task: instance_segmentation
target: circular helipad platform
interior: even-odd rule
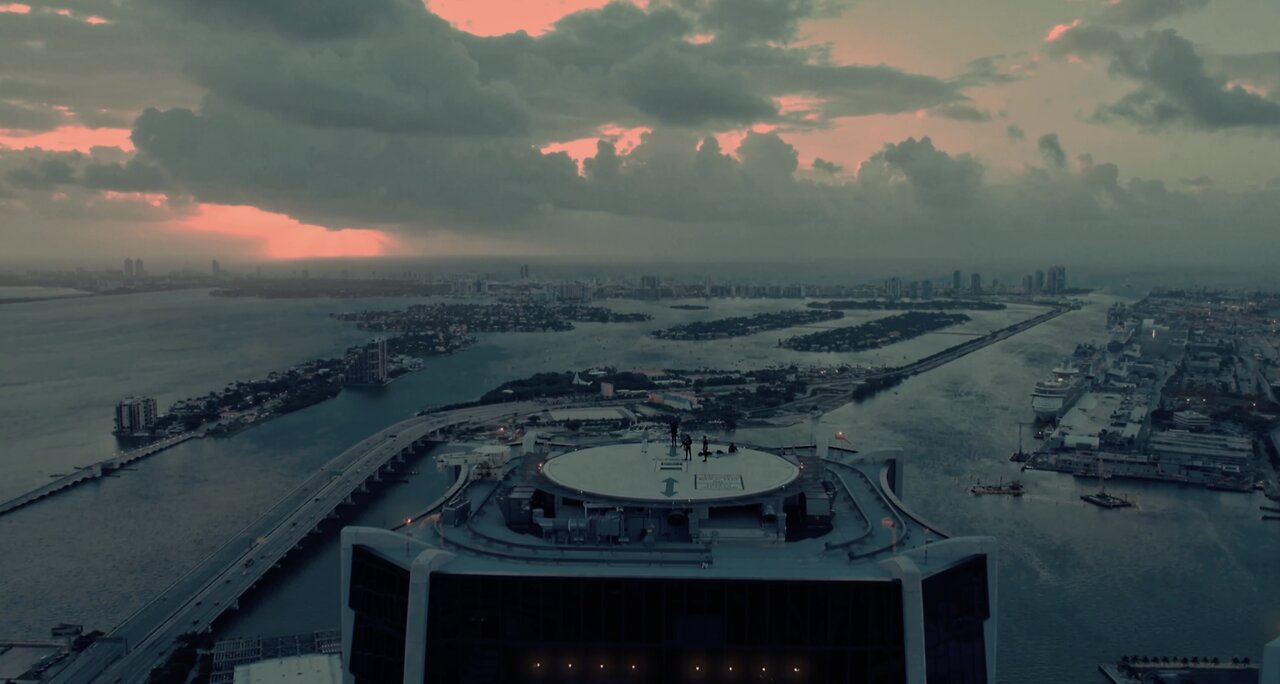
[[[543,465],[542,473],[555,484],[580,492],[618,499],[650,501],[709,501],[731,499],[755,495],[785,486],[798,477],[800,469],[788,460],[768,452],[740,447],[736,453],[727,453],[728,444],[710,444],[711,454],[705,464],[699,454],[702,442],[696,441],[692,460],[685,460],[682,449],[659,443],[625,443],[587,448],[553,457]]]

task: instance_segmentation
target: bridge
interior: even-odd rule
[[[69,474],[59,476],[42,486],[6,501],[0,503],[0,515],[6,514],[43,498],[77,485],[109,475],[115,471],[188,440],[203,436],[202,433],[188,432],[124,452],[99,462],[80,468]]]
[[[238,600],[308,536],[317,533],[322,522],[336,516],[336,508],[352,503],[354,498],[403,461],[426,450],[435,432],[457,426],[542,411],[544,406],[527,402],[456,409],[403,420],[365,439],[340,454],[283,497],[266,512],[119,625],[103,639],[84,650],[50,681],[59,684],[87,684],[93,682],[145,682],[153,668],[162,665],[176,648],[181,634],[206,630],[227,610],[237,608]]]

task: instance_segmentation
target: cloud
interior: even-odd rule
[[[624,100],[646,114],[652,115],[658,122],[682,125],[696,125],[717,122],[736,124],[748,123],[773,117],[778,111],[771,100],[751,92],[745,76],[709,60],[673,46],[665,46],[650,49],[619,66],[613,73],[619,81]]]
[[[1179,126],[1207,130],[1239,128],[1280,129],[1280,102],[1230,82],[1226,76],[1209,72],[1205,61],[1190,42],[1172,30],[1150,31],[1140,36],[1127,37],[1109,29],[1089,26],[1082,26],[1066,31],[1046,49],[1055,56],[1104,56],[1109,59],[1109,71],[1113,75],[1136,81],[1140,86],[1114,102],[1100,106],[1093,116],[1097,122],[1124,121],[1148,130],[1156,130]]]
[[[969,154],[961,154],[954,157],[934,147],[931,139],[927,136],[917,140],[911,137],[897,144],[889,143],[871,159],[875,161],[883,161],[904,173],[922,203],[928,206],[942,208],[968,205],[982,186],[983,166]]]
[[[1006,135],[1011,142],[1017,142],[1025,139],[1025,132],[1022,128],[1015,124],[1010,124],[1006,126]]]
[[[1209,0],[1110,0],[1096,20],[1100,23],[1123,27],[1146,26],[1186,13],[1201,10],[1208,5]]]
[[[927,110],[925,111],[930,116],[944,118],[960,121],[977,123],[991,121],[991,113],[966,103],[951,103]]]
[[[1052,169],[1060,170],[1066,167],[1066,155],[1060,144],[1058,137],[1055,133],[1048,133],[1043,135],[1038,139],[1037,146],[1039,151],[1047,166]]]
[[[838,0],[709,0],[692,5],[698,15],[701,29],[715,34],[718,39],[734,42],[760,42],[771,41],[788,42],[794,38],[800,21],[808,18],[837,16],[850,2]]]
[[[812,163],[812,168],[816,171],[831,175],[835,175],[843,173],[845,169],[842,165],[817,157]]]
[[[41,103],[29,103],[20,101],[0,100],[0,129],[17,129],[27,131],[46,131],[56,128],[65,121],[64,114],[51,106]]]

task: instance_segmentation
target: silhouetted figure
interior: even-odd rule
[[[738,452],[738,449],[735,443],[731,441],[728,447],[728,453],[733,454]]]
[[[687,434],[685,434],[682,441],[685,458],[685,460],[692,460],[692,448],[693,440],[691,436]]]
[[[710,453],[708,437],[705,434],[702,438],[702,449],[701,454],[703,458],[703,462],[707,462],[707,459]]]
[[[679,435],[679,422],[677,419],[673,419],[670,424],[671,445],[674,446],[678,443]]]

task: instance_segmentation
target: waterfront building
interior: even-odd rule
[[[1193,465],[1204,468],[1229,470],[1235,473],[1248,468],[1254,452],[1251,439],[1227,435],[1198,433],[1175,429],[1153,432],[1148,445],[1152,454],[1158,456],[1162,462],[1183,465]]]
[[[976,295],[982,293],[981,277],[979,273],[973,273],[970,277],[970,293]]]
[[[1034,275],[1034,291],[1038,293],[1043,292],[1045,288],[1045,273],[1043,270],[1037,269]]]
[[[360,349],[347,367],[346,380],[348,385],[382,385],[388,382],[387,344],[385,338],[378,338]]]
[[[216,259],[212,259],[211,262],[211,275],[213,279],[219,279],[221,276],[220,262]]]
[[[137,258],[134,262],[134,276],[140,278],[145,277],[146,273],[145,272],[144,262],[142,258]]]
[[[1187,430],[1196,431],[1201,431],[1209,428],[1212,424],[1210,417],[1197,411],[1188,410],[1186,411],[1178,411],[1173,414],[1173,422],[1176,427]]]
[[[590,441],[571,446],[526,438],[510,446],[505,465],[467,479],[440,511],[399,531],[357,527],[343,529],[341,543],[343,660],[348,683],[629,682],[653,683],[774,681],[837,684],[857,682],[977,684],[996,681],[995,544],[991,537],[949,538],[902,503],[902,469],[896,452],[853,452],[824,446],[768,449],[712,442],[706,462],[661,442]]]
[[[883,296],[889,299],[900,299],[903,293],[902,280],[898,277],[892,277],[885,280],[883,286]]]
[[[962,277],[961,270],[957,269],[952,273],[952,292],[957,293],[961,291]]]
[[[115,434],[124,436],[147,433],[153,428],[158,417],[157,404],[153,398],[142,396],[132,396],[124,399],[117,403],[115,411]]]
[[[124,261],[124,276],[126,279],[133,278],[135,274],[135,266],[133,258],[126,258]]]
[[[1030,275],[1025,275],[1023,279],[1022,288],[1023,292],[1028,294],[1034,292],[1033,277]]]
[[[925,280],[920,283],[920,296],[924,299],[930,299],[933,294],[933,283],[929,280]]]
[[[1050,266],[1048,273],[1048,282],[1047,284],[1048,292],[1052,294],[1061,294],[1065,292],[1066,288],[1066,274],[1065,267],[1061,266]]]

